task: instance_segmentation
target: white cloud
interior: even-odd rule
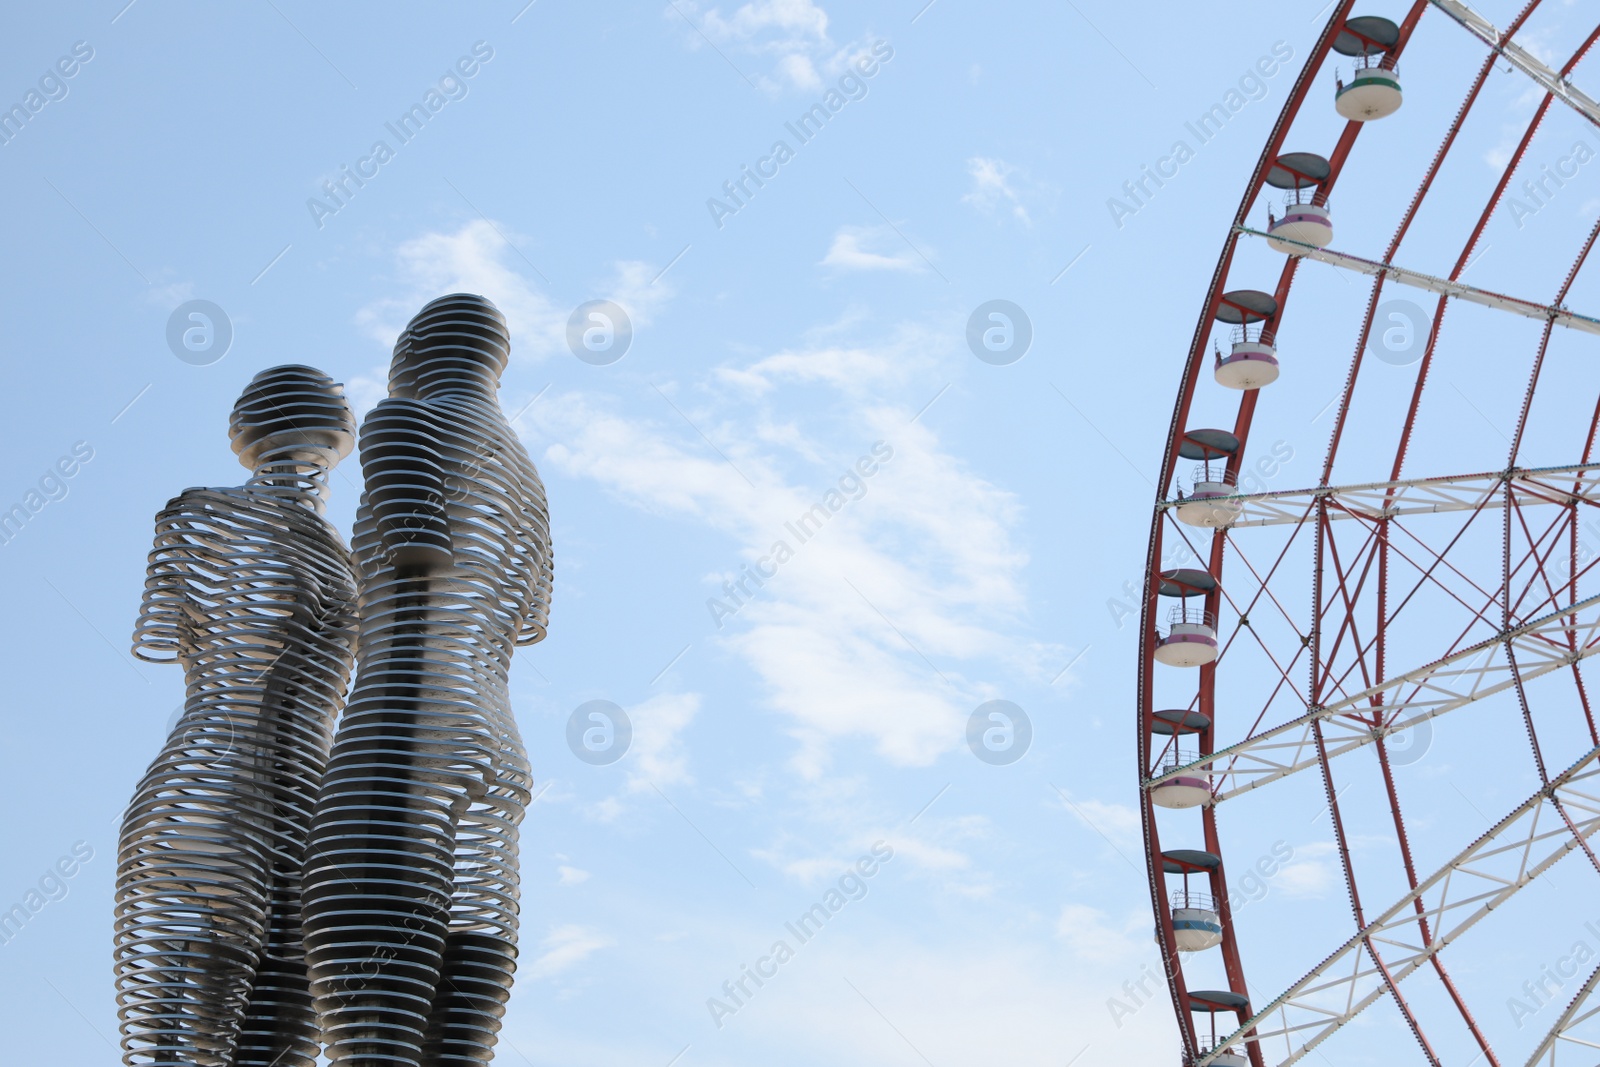
[[[727,57],[744,74],[748,73],[746,60],[772,61],[771,75],[756,72],[755,79],[769,93],[822,90],[825,82],[845,72],[852,61],[868,51],[869,45],[860,42],[839,47],[830,37],[828,12],[811,0],[752,0],[727,14],[715,7],[703,11],[691,0],[675,0],[664,9],[663,17],[680,24],[687,20],[682,39],[694,50],[710,43]]]
[[[489,297],[506,316],[513,338],[513,355],[547,356],[564,346],[565,321],[570,310],[558,307],[524,272],[528,269],[508,240],[516,240],[482,219],[468,221],[454,232],[428,232],[401,244],[396,252],[396,268],[403,295],[375,302],[358,312],[357,322],[382,343],[392,345],[407,320],[428,301],[451,292],[472,292]]]
[[[1314,842],[1294,847],[1294,859],[1278,871],[1271,880],[1271,886],[1293,899],[1313,899],[1324,896],[1335,884],[1336,874],[1333,864],[1321,858],[1335,852],[1332,842]]]
[[[346,396],[358,421],[374,406],[389,395],[388,388],[389,363],[386,361],[371,368],[365,373],[352,376],[345,384]]]
[[[1137,936],[1136,931],[1148,930],[1150,920],[1148,912],[1140,912],[1122,923],[1114,923],[1104,912],[1086,905],[1069,903],[1062,906],[1055,930],[1079,960],[1092,964],[1125,963],[1136,960],[1149,952],[1149,938]]]
[[[809,56],[798,53],[791,53],[783,56],[778,62],[776,69],[782,80],[797,88],[813,90],[822,88],[822,80]]]
[[[1120,1067],[1170,1067],[1178,1037],[1153,944],[1146,938],[1145,957],[1120,965],[1080,966],[1048,936],[1049,925],[1031,925],[1021,937],[998,927],[929,942],[930,932],[947,932],[946,926],[900,933],[873,927],[873,909],[893,909],[894,903],[876,885],[866,899],[849,907],[781,969],[717,1030],[702,1005],[742,960],[786,933],[777,925],[746,930],[747,939],[717,944],[715,960],[705,963],[697,952],[707,935],[665,946],[639,961],[630,975],[641,994],[670,989],[670,1003],[653,996],[644,1006],[644,1019],[665,1015],[685,1033],[659,1057],[664,1062],[698,1031],[689,1055],[719,1067],[748,1063],[870,1065],[935,1063],[942,1067],[1057,1067],[1115,1062]],[[503,1040],[525,1049],[539,1048],[547,1062],[627,1067],[655,1056],[663,1040],[642,1027],[597,1028],[514,996]],[[1140,1006],[1119,1020],[1107,1009],[1109,997]],[[1126,991],[1129,980],[1137,984],[1137,1002]]]
[[[695,381],[654,383],[693,424],[693,431],[663,402],[655,415],[630,416],[617,396],[583,391],[549,396],[522,418],[548,441],[539,463],[551,472],[590,481],[639,511],[696,522],[729,542],[726,568],[707,578],[707,596],[729,604],[725,581],[744,579],[733,618],[705,620],[716,641],[742,659],[761,681],[761,698],[794,740],[791,766],[811,780],[823,775],[834,743],[862,741],[893,765],[924,766],[962,745],[962,722],[976,704],[1000,694],[984,679],[1007,676],[1047,681],[1067,658],[1064,650],[1017,636],[1027,605],[1021,573],[1029,560],[1012,536],[1023,515],[1018,500],[945,449],[927,421],[911,422],[921,396],[904,407],[882,399],[922,381],[932,397],[958,355],[949,329],[913,323],[865,338],[866,323],[849,317],[820,327],[791,348],[730,363]],[[555,306],[493,226],[479,219],[450,232],[429,232],[400,246],[396,259],[403,296],[369,305],[361,320],[386,342],[424,301],[453,290],[482,291],[508,312],[517,353],[538,357],[564,347],[565,310]],[[625,791],[590,807],[589,817],[614,821],[629,808],[625,797],[650,788],[694,784],[679,736],[700,708],[697,694],[665,694],[630,709],[635,731]],[[667,296],[646,264],[624,262],[602,292],[645,322]],[[786,390],[820,388],[836,395],[817,415],[799,418],[793,405],[768,406]],[[744,577],[781,539],[794,555],[758,590]],[[384,395],[384,367],[350,383],[358,403]],[[957,871],[966,857],[930,843],[919,864]],[[810,515],[810,535],[797,538],[789,526]]]
[[[638,509],[658,514],[684,514],[714,525],[726,522],[732,508],[739,512],[749,506],[746,487],[720,457],[681,439],[682,435],[658,423],[633,420],[577,392],[550,396],[527,416],[557,442],[545,449],[544,460],[568,475],[592,480]],[[760,484],[765,481],[754,457],[745,457],[731,441],[723,441],[734,453],[734,462],[749,458],[750,462],[739,464]]]
[[[569,416],[546,457],[567,472],[596,478],[646,510],[693,515],[746,543],[746,558],[754,562],[783,538],[797,553],[772,583],[771,595],[753,599],[736,617],[745,626],[725,638],[766,681],[771,705],[791,717],[812,771],[817,771],[828,739],[851,736],[872,738],[883,755],[898,764],[925,765],[959,740],[961,722],[977,695],[962,696],[961,676],[950,659],[986,654],[1012,659],[1016,643],[975,621],[987,612],[1020,610],[1022,598],[1015,572],[1027,559],[1010,545],[1006,527],[1018,518],[1011,496],[963,472],[922,427],[903,428],[890,460],[865,485],[862,495],[804,544],[786,530],[822,497],[820,489],[782,485],[771,467],[725,446],[761,489],[754,494],[719,458],[685,454],[659,434],[619,418],[596,415],[568,397],[546,409]],[[855,456],[833,458],[835,479],[849,472]],[[884,432],[908,415],[874,415]],[[873,526],[897,527],[874,545]],[[944,658],[945,667],[930,666],[923,656]]]
[[[968,855],[958,850],[915,837],[898,834],[893,840],[897,858],[902,858],[909,864],[931,872],[950,873],[967,870],[971,867],[971,860]]]
[[[917,252],[907,248],[887,254],[869,249],[868,244],[882,244],[891,232],[881,227],[856,227],[846,226],[836,232],[822,265],[844,270],[873,270],[918,271],[926,268]]]
[[[168,283],[153,284],[142,293],[144,299],[157,306],[170,309],[195,297],[195,284],[188,280]]]
[[[626,784],[617,792],[588,804],[583,813],[601,823],[613,824],[638,809],[629,799],[636,794],[650,794],[649,804],[660,803],[653,794],[663,788],[696,785],[695,778],[689,773],[687,754],[680,735],[700,709],[699,694],[677,694],[667,693],[625,707],[631,730],[631,740],[620,767],[627,770]],[[570,868],[560,867],[562,884],[571,884],[566,873]],[[574,871],[577,880],[587,879],[588,872]]]
[[[398,296],[372,302],[357,313],[357,323],[382,344],[391,346],[406,323],[426,302],[451,292],[471,292],[489,297],[506,316],[512,339],[512,362],[566,354],[566,323],[573,309],[554,303],[512,242],[525,246],[526,241],[484,219],[470,220],[453,232],[431,231],[400,244],[395,254]],[[654,281],[660,269],[642,261],[614,261],[611,276],[591,288],[595,299],[611,299],[626,311],[635,328],[648,324],[673,294],[666,280]],[[355,377],[349,385],[358,414],[387,394],[387,359],[367,375]]]
[[[840,837],[832,847],[820,851],[813,845],[784,834],[769,848],[752,850],[752,854],[807,888],[817,888],[838,878],[877,844],[892,847],[895,868],[913,867],[922,873],[943,875],[970,870],[972,860],[966,853],[931,841],[932,834],[918,835],[900,828],[862,832],[860,803],[864,802],[856,783],[827,778],[812,795],[844,794],[850,801],[836,808],[813,810],[811,814],[840,831]]]
[[[568,476],[591,479],[641,511],[696,520],[734,541],[726,571],[710,577],[708,594],[739,609],[720,626],[720,639],[762,679],[766,704],[781,714],[798,746],[792,765],[811,779],[823,774],[831,744],[844,739],[864,740],[893,765],[924,766],[961,743],[962,722],[975,704],[998,694],[966,678],[964,663],[998,661],[1008,672],[1047,680],[1067,658],[1062,650],[1017,638],[1016,627],[1027,605],[1020,576],[1028,557],[1011,540],[1022,510],[1012,494],[990,483],[943,449],[926,422],[910,423],[912,411],[881,403],[882,387],[936,363],[945,340],[909,328],[884,341],[802,346],[717,371],[708,384],[664,389],[738,470],[667,414],[642,420],[627,418],[591,397],[570,394],[540,405],[532,415],[552,441],[543,461]],[[840,394],[835,413],[858,444],[825,446],[803,426],[774,423],[749,403],[791,384],[828,386]],[[779,540],[794,554],[762,587],[730,594],[726,586],[770,555]],[[886,454],[869,478],[853,472],[876,440]],[[798,538],[790,527],[811,513],[811,536]],[[736,396],[724,396],[718,386],[735,386]]]
[[[719,382],[734,384],[756,395],[765,395],[784,383],[824,384],[846,394],[880,393],[884,387],[906,383],[915,378],[922,378],[936,364],[949,342],[945,334],[918,326],[906,326],[888,338],[865,344],[807,343],[760,358],[744,367],[720,367],[714,372]]]
[[[1517,42],[1539,61],[1550,67],[1559,67],[1562,62],[1556,42],[1557,30],[1554,26],[1533,27],[1519,32]]]
[[[972,189],[962,197],[963,202],[971,203],[986,213],[992,213],[1000,208],[1008,206],[1012,215],[1024,224],[1029,224],[1031,220],[1021,198],[1011,182],[1011,177],[1018,173],[1017,168],[997,158],[974,156],[967,160],[968,173],[972,180]]]
[[[557,869],[559,880],[559,884],[564,886],[581,884],[589,879],[591,872],[565,865],[560,865]]]
[[[885,938],[863,943],[839,939],[779,973],[786,984],[781,998],[756,999],[729,1024],[760,1031],[764,1044],[793,1051],[792,1062],[886,1064],[934,1062],[946,1067],[1004,1064],[1058,1067],[1090,1048],[1079,1063],[1108,1062],[1138,1067],[1170,1063],[1177,1033],[1164,995],[1145,1001],[1154,1007],[1116,1023],[1105,1005],[1109,996],[1125,997],[1120,982],[1143,977],[1137,960],[1110,974],[1101,968],[1066,966],[1059,952],[1006,939],[1004,943],[929,945]],[[1160,990],[1160,982],[1146,980],[1148,990]]]
[[[587,812],[589,816],[602,823],[613,823],[623,815],[628,809],[619,797],[613,796],[603,798],[594,804]]]
[[[1058,794],[1066,808],[1091,831],[1106,840],[1127,859],[1137,855],[1142,847],[1142,831],[1138,812],[1132,806],[1092,799],[1074,798],[1063,792]]]
[[[648,790],[651,786],[693,784],[679,735],[699,710],[700,697],[696,694],[663,694],[626,709],[632,725],[632,741],[627,757],[630,786],[634,791]]]
[[[1492,170],[1503,170],[1510,160],[1512,148],[1507,144],[1493,146],[1484,153],[1484,161]]]
[[[725,16],[716,8],[705,13],[702,29],[714,39],[750,41],[759,38],[775,38],[779,47],[791,47],[800,42],[827,42],[828,15],[811,0],[754,0],[737,9],[731,16]]]
[[[549,978],[561,973],[580,963],[595,952],[615,943],[591,928],[573,924],[554,927],[541,943],[542,954],[519,969],[519,978],[525,976],[532,979]]]
[[[715,46],[754,56],[774,56],[776,78],[760,78],[769,91],[788,89],[816,89],[822,84],[816,66],[834,48],[828,36],[828,14],[811,0],[753,0],[725,16],[718,7],[701,13],[691,0],[677,0],[665,10],[665,16],[675,20],[681,18],[698,27],[685,38],[695,49],[708,40]]]

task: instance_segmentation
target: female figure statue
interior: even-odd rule
[[[131,1067],[315,1067],[317,1038],[301,937],[301,880],[304,845],[336,718],[350,675],[355,629],[355,590],[348,549],[323,514],[329,470],[353,448],[355,425],[341,386],[311,367],[289,365],[262,371],[245,388],[229,419],[232,447],[252,477],[240,488],[189,488],[159,512],[134,649],[142,660],[182,664],[188,696],[173,733],[140,783],[124,817],[118,860],[115,926],[115,969],[124,1062]]]

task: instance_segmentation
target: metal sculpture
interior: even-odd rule
[[[355,1067],[489,1063],[514,973],[518,911],[517,832],[529,798],[530,772],[508,701],[507,678],[513,648],[545,637],[552,575],[545,494],[537,472],[497,402],[498,381],[510,355],[503,315],[484,297],[456,294],[432,301],[412,320],[395,345],[388,396],[362,422],[360,451],[366,486],[353,535],[361,604],[357,679],[335,742],[313,822],[305,880],[306,955],[327,1057],[333,1063]]]
[[[355,631],[355,590],[348,549],[323,514],[329,470],[353,448],[355,423],[341,387],[313,367],[281,366],[257,374],[242,393],[229,421],[232,447],[253,476],[240,488],[189,488],[159,512],[133,651],[140,659],[183,665],[188,696],[171,736],[143,778],[124,816],[118,860],[115,924],[115,970],[125,1064],[223,1067],[314,1067],[317,1043],[300,930],[300,882],[304,845],[336,715],[350,675]]]

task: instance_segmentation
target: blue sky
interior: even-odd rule
[[[0,1024],[15,1062],[114,1063],[109,933],[117,817],[183,697],[180,674],[127,656],[155,511],[184,487],[242,481],[226,439],[226,412],[250,375],[277,362],[311,363],[345,382],[360,412],[380,398],[395,332],[429,298],[455,290],[485,293],[508,314],[516,350],[501,395],[548,486],[558,576],[549,640],[517,654],[511,692],[542,793],[523,828],[524,944],[500,1062],[720,1065],[1176,1063],[1169,1002],[1128,993],[1157,963],[1138,833],[1134,706],[1136,626],[1117,606],[1139,582],[1160,454],[1193,322],[1241,189],[1326,13],[1315,0],[1213,6],[778,0],[318,7],[295,0],[233,5],[120,0],[30,7],[0,42],[0,103],[52,96],[0,150],[11,250],[2,267],[7,378],[0,508],[25,501],[63,455],[81,461],[0,554],[9,597],[0,908],[22,899],[79,841],[94,855],[0,952]],[[1305,776],[1223,818],[1230,863],[1292,850],[1240,921],[1251,989],[1266,1000],[1349,935],[1350,916],[1319,783]],[[1333,202],[1338,249],[1378,257],[1483,54],[1464,30],[1430,12],[1405,59],[1406,107],[1363,134]],[[1280,450],[1272,488],[1314,485],[1369,284],[1319,265],[1305,270],[1251,445]],[[1453,312],[1408,471],[1440,474],[1500,467],[1538,327],[1468,308]],[[1533,789],[1515,703],[1490,703],[1446,722],[1401,780],[1435,866]],[[1487,923],[1459,977],[1496,1040],[1527,1055],[1532,1029],[1514,1026],[1505,1001],[1600,918],[1575,864]],[[1538,99],[1525,77],[1496,71],[1407,242],[1407,265],[1444,275]],[[1468,281],[1543,301],[1555,290],[1600,202],[1597,169],[1585,165],[1536,211],[1498,212]],[[893,851],[852,899],[732,1016],[706,1007],[880,841]],[[1530,463],[1570,463],[1592,406],[1592,338],[1557,332],[1554,392],[1528,447]],[[1383,479],[1415,367],[1382,366],[1362,397],[1340,478]],[[1385,906],[1400,883],[1371,758],[1350,756],[1359,866]],[[634,737],[619,762],[590,766],[567,749],[567,717],[591,699],[626,708]],[[173,310],[196,298],[222,307],[233,333],[226,356],[203,366],[177,358],[165,339]],[[989,765],[967,747],[968,717],[991,699],[1024,708],[1033,738],[1019,762]],[[1007,365],[979,360],[966,341],[973,310],[994,299],[1019,306],[1032,330],[1027,353]],[[1394,1062],[1415,1047],[1396,1012],[1381,1004],[1324,1049],[1340,1063]],[[568,347],[569,316],[595,299],[625,308],[633,336],[619,361],[580,361]],[[1600,143],[1592,126],[1557,106],[1529,150],[1533,171]],[[1581,4],[1549,2],[1525,40],[1557,64],[1587,31]],[[1327,69],[1287,147],[1327,154],[1340,130]],[[730,614],[711,605],[781,541],[794,551]],[[1271,289],[1282,257],[1249,246],[1234,271],[1241,284]],[[360,489],[353,460],[336,473],[330,514],[347,532]],[[1230,425],[1237,397],[1206,382],[1191,424]],[[833,489],[850,499],[804,544],[786,530]],[[1233,92],[1240,104],[1203,144],[1186,125]],[[1180,155],[1176,175],[1135,203],[1123,187]],[[1593,314],[1600,299],[1584,276],[1567,302]],[[1306,597],[1310,565],[1295,559],[1286,598]],[[421,130],[393,127],[434,93]],[[1465,1050],[1464,1030],[1440,1023],[1444,1049]],[[820,130],[796,124],[820,102],[831,116]],[[1191,971],[1223,984],[1214,957]],[[1479,5],[1500,26],[1511,5]]]

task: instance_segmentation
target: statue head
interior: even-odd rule
[[[458,293],[434,299],[415,315],[396,341],[389,382],[391,396],[420,398],[449,391],[497,392],[502,373],[509,360],[510,340],[505,318],[493,303],[481,295]]]
[[[230,415],[229,432],[232,446],[244,467],[254,470],[276,458],[308,464],[327,470],[352,451],[355,442],[356,422],[341,385],[315,368],[301,365],[282,365],[259,372],[243,390]]]

